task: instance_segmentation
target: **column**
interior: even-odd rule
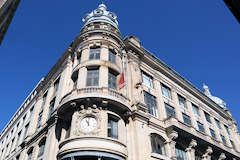
[[[84,46],[86,47],[82,48],[81,61],[81,63],[86,61],[89,60],[89,54],[90,50],[88,46]]]
[[[109,51],[108,50],[108,46],[106,45],[102,45],[101,48],[100,54],[100,58],[101,60],[108,61],[109,59],[108,60],[108,55]]]
[[[190,160],[195,160],[195,148],[197,145],[197,141],[193,139],[192,139],[190,143],[188,148],[186,148],[186,151],[185,149],[187,155],[187,159]]]
[[[168,135],[169,139],[168,143],[170,151],[169,151],[171,159],[173,160],[177,160],[176,154],[176,150],[175,145],[176,147],[176,141],[175,141],[178,136],[178,133],[175,131],[170,131],[172,132]]]
[[[78,64],[77,59],[77,52],[74,52],[74,53],[73,57],[74,55],[73,62],[73,67],[74,69],[77,65]]]
[[[203,154],[202,159],[203,160],[211,160],[211,155],[213,151],[211,147],[208,147],[205,153]]]
[[[99,87],[108,87],[108,67],[104,66],[100,66],[99,71]]]
[[[87,69],[84,65],[84,67],[82,67],[79,69],[78,76],[77,84],[77,88],[85,88],[86,87],[87,73]]]
[[[46,101],[43,107],[43,111],[42,118],[40,125],[41,127],[44,123],[45,125],[45,123],[48,119],[49,110],[50,102],[51,101],[53,97],[52,97],[54,90],[54,83],[53,81],[49,82],[51,83],[49,88],[48,90],[48,94],[46,98]]]
[[[218,160],[222,160],[226,159],[226,155],[223,153],[221,153],[221,154],[218,159]]]

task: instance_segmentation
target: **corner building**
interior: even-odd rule
[[[84,25],[80,33],[46,76],[33,90],[1,133],[0,140],[0,160],[7,160],[238,160],[240,156],[240,138],[236,123],[226,106],[226,103],[219,98],[211,95],[208,87],[204,85],[205,94],[200,91],[161,61],[142,47],[139,40],[133,36],[123,39],[119,31],[116,14],[107,11],[105,4],[101,4],[98,8],[83,18]]]

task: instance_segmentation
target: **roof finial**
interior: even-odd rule
[[[211,94],[209,88],[206,84],[203,84],[203,87],[205,95],[210,96],[211,96]]]

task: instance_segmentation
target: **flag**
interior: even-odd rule
[[[119,83],[119,89],[122,89],[125,85],[124,73],[122,72],[120,76]]]

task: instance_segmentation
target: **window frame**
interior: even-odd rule
[[[154,153],[162,155],[166,155],[166,148],[164,143],[167,141],[161,136],[157,134],[153,133],[150,134],[151,148],[151,152]],[[159,147],[160,145],[160,149]]]
[[[87,69],[87,77],[86,82],[87,80],[86,85],[88,87],[92,87],[96,86],[95,87],[99,86],[99,67],[95,68],[91,68]],[[96,83],[95,81],[96,79]]]
[[[221,130],[222,128],[221,129],[220,121],[215,118],[215,123],[218,129]]]
[[[214,130],[210,128],[209,127],[211,137],[216,140],[217,139],[215,130]]]
[[[108,51],[108,60],[113,63],[116,64],[116,56],[117,58],[116,53],[114,50],[110,49]]]
[[[201,131],[199,132],[205,133],[204,123],[203,125],[201,122],[197,121],[198,131]],[[200,126],[202,127],[199,127]]]
[[[89,55],[89,60],[99,60],[100,59],[101,49],[100,47],[93,47],[95,48],[90,48]]]
[[[186,98],[185,98],[179,94],[176,95],[178,95],[178,99],[179,105],[180,106],[185,109],[187,109],[186,100]],[[182,99],[184,103],[183,102],[183,106],[182,103],[179,102],[181,102]]]
[[[107,130],[107,136],[111,138],[118,139],[119,137],[119,118],[113,115],[109,114],[108,113],[108,117]],[[116,129],[115,131],[113,130]]]
[[[193,113],[196,117],[200,117],[199,107],[196,105],[192,103],[192,107]]]
[[[174,117],[176,116],[175,108],[167,103],[163,103],[165,104],[165,107],[167,118]],[[174,114],[167,114],[171,112],[167,112],[170,111]]]
[[[212,124],[211,118],[209,113],[208,115],[208,113],[204,111],[205,118],[208,123],[211,124]],[[209,118],[209,119],[208,120],[208,118]]]
[[[161,82],[161,86],[162,94],[165,98],[172,99],[172,97],[171,88],[162,83]],[[167,92],[167,96],[166,94]],[[165,91],[166,91],[166,92],[165,93]]]
[[[155,96],[145,91],[144,92],[144,101],[148,108],[148,113],[154,116],[154,117],[158,117],[158,110],[157,101]]]
[[[141,71],[142,81],[143,84],[149,88],[155,89],[154,88],[152,75],[151,77],[150,75],[143,71]]]
[[[189,125],[187,126],[192,126],[192,124],[191,117],[184,113],[182,113],[182,116],[184,124]]]
[[[109,70],[108,75],[108,88],[115,90],[117,90],[117,75],[118,77],[117,73],[113,72],[115,71]]]

